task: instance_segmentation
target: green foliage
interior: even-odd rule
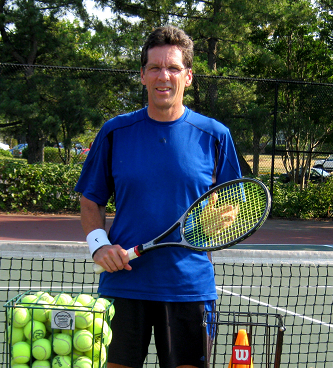
[[[0,160],[0,210],[5,211],[29,211],[52,212],[74,212],[78,213],[80,209],[80,195],[73,190],[81,172],[82,165],[78,164],[72,165],[55,164],[51,163],[39,164],[28,164],[24,162],[16,162],[8,160]],[[112,204],[108,204],[107,212],[114,212],[114,208]]]
[[[0,149],[0,157],[6,157],[11,158],[13,157],[11,153],[7,150]]]
[[[292,183],[285,184],[278,182],[274,184],[273,197],[273,206],[272,214],[274,217],[297,218],[305,219],[324,218],[333,218],[333,177],[326,182],[321,184],[315,184],[309,183],[306,189],[301,190],[298,184]]]
[[[62,156],[64,153],[64,149],[60,150],[60,155],[58,148],[54,147],[45,147],[44,150],[44,162],[48,163],[52,163],[63,164],[64,161]],[[71,153],[70,163],[72,164],[76,164],[83,163],[85,160],[87,156],[82,154]]]

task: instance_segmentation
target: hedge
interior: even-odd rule
[[[60,212],[71,212],[79,213],[80,209],[80,194],[73,191],[82,169],[82,164],[65,165],[61,164],[47,163],[30,165],[23,161],[5,160],[0,160],[0,210],[8,212],[19,211]],[[107,213],[114,212],[114,205],[111,201],[107,208]]]
[[[80,213],[80,195],[73,190],[82,170],[82,164],[76,164],[66,165],[54,163],[48,163],[29,165],[23,160],[11,160],[4,157],[0,160],[0,210],[7,212],[20,211],[59,212]],[[272,217],[311,219],[333,219],[333,175],[326,183],[314,184],[309,183],[306,189],[300,190],[300,186],[292,183],[287,184],[276,181],[273,188],[273,194]],[[112,213],[116,210],[112,198],[107,206],[107,213]],[[269,176],[259,178],[269,186]]]

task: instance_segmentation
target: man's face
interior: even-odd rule
[[[141,69],[141,83],[146,86],[148,94],[148,112],[150,117],[156,120],[165,121],[170,121],[175,120],[181,116],[184,110],[183,105],[183,96],[185,87],[190,86],[192,81],[192,69],[186,69],[182,61],[182,52],[177,46],[171,45],[163,45],[165,46],[155,47],[148,51],[148,61],[144,69]]]

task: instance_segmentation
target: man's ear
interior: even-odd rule
[[[146,85],[145,80],[145,76],[143,68],[141,66],[140,71],[141,81],[142,85]]]
[[[193,74],[192,69],[189,69],[188,72],[186,79],[185,87],[189,87],[192,83],[193,78]]]

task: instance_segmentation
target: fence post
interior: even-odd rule
[[[273,130],[272,155],[271,168],[270,190],[272,198],[272,202],[273,200],[273,193],[274,175],[275,163],[276,139],[277,121],[277,117],[278,97],[278,89],[279,85],[277,81],[275,84],[275,88],[274,109]],[[271,211],[272,213],[272,209],[271,207]],[[271,212],[270,215],[271,217]]]

